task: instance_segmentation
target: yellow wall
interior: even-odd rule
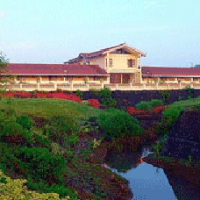
[[[57,77],[57,81],[64,81],[64,77]]]
[[[135,55],[129,54],[107,54],[106,59],[107,57],[108,62],[108,66],[111,70],[111,68],[118,69],[128,69],[137,68],[137,57]],[[135,66],[131,67],[128,67],[128,59],[135,59]],[[109,67],[109,58],[112,58],[113,62],[112,60],[113,64],[113,67]]]
[[[84,81],[84,77],[73,77],[73,81]]]
[[[177,78],[178,81],[190,81],[192,79],[190,78]]]
[[[24,77],[26,81],[37,81],[37,77]]]
[[[89,81],[94,81],[94,77],[89,77]]]
[[[49,77],[42,77],[42,81],[49,81]]]
[[[91,65],[99,65],[102,69],[106,69],[105,55],[104,57],[94,58],[91,59],[90,62]]]
[[[94,58],[93,57],[90,61],[91,66],[93,64],[99,65],[101,68],[106,69],[113,69],[111,68],[118,69],[132,69],[137,68],[137,57],[136,55],[128,54],[111,54],[111,53],[102,57]],[[128,59],[135,59],[135,65],[132,67],[128,67]],[[112,59],[113,67],[110,67],[109,64],[109,58],[111,58]],[[107,60],[107,68],[106,65],[106,58]]]

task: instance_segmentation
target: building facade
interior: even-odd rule
[[[82,65],[86,64],[93,65],[97,65],[101,68],[105,70],[110,76],[110,80],[108,81],[112,84],[115,83],[122,84],[137,83],[141,83],[142,81],[141,67],[142,65],[142,57],[146,57],[146,54],[136,49],[129,46],[125,43],[115,46],[103,49],[100,50],[95,52],[89,53],[80,53],[78,57],[64,62],[66,64],[78,64]]]
[[[73,91],[78,89],[83,90],[87,90],[91,88],[98,89],[104,88],[104,86],[108,87],[113,90],[136,90],[151,89],[155,90],[164,89],[183,89],[185,86],[190,85],[200,89],[200,68],[163,67],[147,66],[142,66],[142,57],[146,57],[146,54],[136,49],[129,46],[125,43],[90,53],[80,53],[78,57],[67,61],[62,64],[26,64],[12,63],[8,65],[8,69],[4,74],[14,75],[12,88],[20,90],[32,90],[36,89],[41,90],[53,90],[60,89]]]
[[[163,67],[143,66],[142,69],[142,77],[143,83],[177,83],[182,82],[199,83],[200,81],[200,68],[191,68],[173,67]]]

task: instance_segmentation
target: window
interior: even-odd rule
[[[106,59],[106,68],[107,66],[107,57]]]
[[[113,59],[111,58],[109,58],[109,67],[112,67],[113,65]]]
[[[135,64],[135,59],[128,59],[128,67],[133,67]]]

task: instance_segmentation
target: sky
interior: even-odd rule
[[[165,66],[188,67],[196,64],[200,64],[200,0],[98,0],[0,0],[0,51],[4,52],[10,63],[54,63],[61,64],[65,61],[76,57],[81,53],[91,52],[126,42],[128,45],[147,53],[147,56],[143,58],[142,65]]]

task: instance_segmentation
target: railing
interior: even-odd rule
[[[159,83],[149,84],[145,83],[133,84],[135,83],[127,84],[90,84],[75,84],[71,83],[63,84],[22,84],[24,83],[18,84],[12,84],[14,85],[9,84],[6,85],[7,89],[20,90],[30,91],[37,90],[41,91],[43,90],[50,91],[54,91],[58,89],[66,90],[70,91],[74,91],[78,90],[87,91],[90,89],[101,89],[105,87],[111,89],[112,91],[117,90],[173,90],[184,89],[188,86],[195,89],[200,89],[200,83],[196,83],[192,82],[190,83]]]
[[[22,86],[23,90],[25,88],[36,88],[38,86],[35,84],[31,85],[33,84],[29,85],[31,84],[23,84]]]

